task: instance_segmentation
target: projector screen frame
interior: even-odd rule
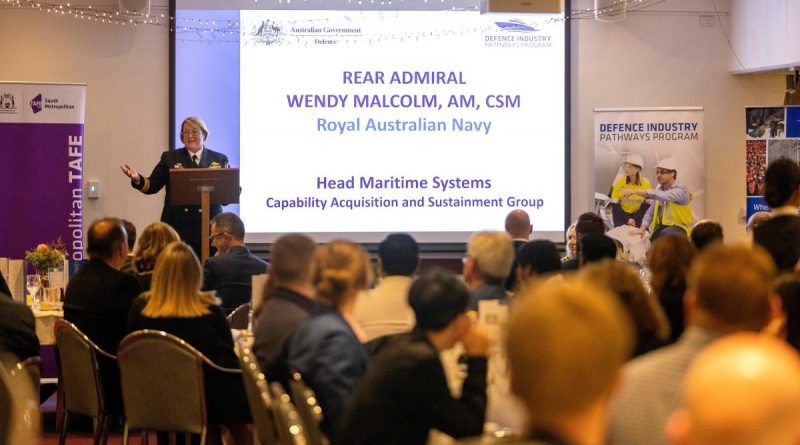
[[[572,0],[564,0],[565,13],[564,32],[564,115],[563,119],[564,127],[564,176],[564,216],[563,230],[551,232],[536,231],[536,220],[532,221],[534,228],[532,238],[545,238],[563,244],[567,227],[571,224],[571,96],[571,23],[570,14]],[[227,0],[223,2],[216,0],[169,0],[169,16],[175,18],[178,11],[178,2],[185,3],[191,2],[197,9],[254,9],[275,10],[298,9],[299,2],[292,3],[286,2],[265,7],[264,3],[255,3],[251,0]],[[177,20],[173,20],[169,30],[169,118],[167,147],[173,148],[179,128],[178,118],[176,114],[176,60]],[[463,251],[465,241],[470,235],[466,232],[429,232],[421,236],[414,235],[421,245],[421,251],[435,254],[439,252],[447,255],[452,252]],[[338,3],[337,10],[382,10],[387,11],[400,10],[442,10],[441,4],[437,7],[436,2],[415,3],[413,9],[409,2],[379,5],[374,3],[359,5],[345,0],[340,2],[327,1],[326,5],[332,3]],[[366,246],[375,245],[388,232],[323,232],[325,233],[307,233],[318,242],[324,242],[338,238],[347,238],[362,242]],[[250,236],[245,239],[256,251],[269,252],[272,241],[265,242]],[[459,5],[474,5],[475,1],[448,0],[447,5],[455,9]],[[498,231],[502,228],[502,221],[498,221],[497,226]]]

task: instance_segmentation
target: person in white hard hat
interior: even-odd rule
[[[646,212],[640,225],[639,234],[643,237],[649,232],[652,241],[665,234],[676,234],[689,235],[693,221],[691,205],[692,196],[685,185],[677,181],[677,164],[671,157],[660,160],[656,167],[656,177],[659,184],[655,189],[643,190],[637,190],[626,187],[622,190],[622,197],[635,196],[652,199],[653,203]]]
[[[627,225],[637,227],[641,224],[643,218],[649,207],[644,197],[637,195],[622,196],[622,188],[644,191],[652,188],[650,182],[641,174],[643,163],[641,156],[635,154],[631,154],[626,157],[622,167],[625,175],[621,177],[613,184],[610,196],[612,200],[611,206],[614,226]]]

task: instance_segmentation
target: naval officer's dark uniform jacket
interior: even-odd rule
[[[159,163],[155,166],[149,178],[139,174],[138,182],[132,179],[131,183],[133,187],[146,194],[154,194],[166,187],[165,201],[161,217],[161,221],[171,225],[178,233],[183,241],[189,244],[200,258],[201,234],[201,210],[199,205],[183,206],[173,206],[170,201],[170,193],[169,172],[170,168],[194,168],[191,153],[184,147],[179,149],[169,150],[162,153]],[[199,164],[199,168],[228,167],[228,159],[226,155],[204,147]],[[210,206],[209,221],[223,211],[219,204]]]

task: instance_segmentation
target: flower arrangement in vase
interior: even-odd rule
[[[25,251],[25,260],[29,262],[34,268],[36,272],[40,277],[42,287],[49,287],[49,280],[48,273],[49,269],[57,268],[62,265],[65,257],[65,247],[60,238],[48,244],[38,244],[35,249]]]

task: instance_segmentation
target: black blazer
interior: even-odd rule
[[[16,355],[20,361],[27,358],[40,355],[40,344],[35,331],[35,320],[32,312],[29,308],[22,304],[14,302],[8,295],[0,292],[0,351],[8,351]]]
[[[96,344],[105,351],[116,355],[120,341],[127,333],[126,325],[131,304],[142,290],[135,276],[117,270],[98,259],[90,259],[67,284],[64,303],[64,315],[66,320],[74,324]],[[102,356],[98,357],[105,401],[108,410],[118,414],[122,412],[122,403],[117,362]]]
[[[126,327],[131,303],[141,292],[141,287],[134,276],[117,270],[109,266],[103,260],[93,259],[85,264],[69,282],[66,290],[64,302],[64,315],[66,320],[72,322],[98,346],[111,354],[116,354],[120,342],[127,332]]]
[[[251,298],[251,281],[253,275],[266,273],[269,264],[252,254],[246,246],[235,246],[224,254],[209,258],[204,264],[204,290],[217,290],[217,295],[222,301],[222,307],[228,313],[240,305],[249,302]]]
[[[191,153],[184,147],[179,149],[169,150],[162,153],[159,163],[155,166],[149,177],[139,174],[138,182],[131,179],[131,185],[145,194],[154,194],[166,187],[165,201],[161,216],[161,221],[171,225],[178,233],[183,241],[191,245],[199,255],[201,231],[201,223],[200,206],[172,206],[170,195],[169,170],[173,168],[192,168]],[[213,164],[223,167],[228,167],[228,159],[226,155],[204,147],[200,161],[200,168],[209,168]],[[223,211],[220,205],[211,205],[209,220]]]

